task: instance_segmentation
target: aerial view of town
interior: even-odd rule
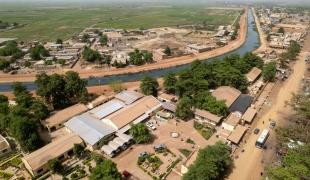
[[[262,180],[310,180],[310,0],[191,0],[30,0],[0,0],[0,180],[124,180]]]

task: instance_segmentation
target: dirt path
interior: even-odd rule
[[[261,116],[257,121],[255,128],[259,128],[262,132],[263,129],[268,128],[269,123],[269,119],[275,120],[277,122],[281,120],[286,118],[292,111],[290,106],[286,106],[286,102],[288,102],[292,97],[292,93],[297,93],[300,88],[300,84],[304,76],[306,67],[305,58],[307,49],[304,48],[298,59],[293,67],[293,72],[289,78],[283,84],[276,95],[276,97],[271,102],[271,106],[268,111]],[[267,143],[268,150],[262,150],[255,147],[255,143],[259,135],[256,135],[252,133],[246,141],[248,142],[242,147],[245,151],[239,154],[239,158],[235,160],[235,167],[232,173],[229,177],[229,179],[234,180],[252,180],[260,179],[261,177],[260,173],[264,171],[265,164],[268,159],[266,159],[266,155],[270,155],[271,152],[267,151],[274,151],[275,143],[268,143],[273,138],[274,140],[274,131],[272,131]],[[309,45],[310,41],[306,41]],[[309,40],[309,37],[306,39]]]
[[[240,30],[236,39],[236,40],[229,42],[229,44],[223,47],[219,48],[203,53],[196,55],[190,55],[179,57],[169,59],[152,64],[148,64],[141,66],[133,66],[121,69],[112,68],[105,71],[101,69],[90,69],[92,70],[84,69],[77,69],[77,73],[78,72],[82,78],[87,78],[91,76],[95,76],[99,77],[111,75],[123,74],[134,73],[152,70],[157,69],[167,68],[176,66],[190,63],[197,59],[202,60],[210,58],[219,56],[226,53],[230,52],[242,46],[246,40],[247,34],[247,11],[241,16],[240,21]],[[16,81],[23,82],[29,82],[35,80],[35,74],[16,74],[18,75],[0,74],[0,82],[12,82]],[[66,70],[62,71],[56,73],[64,73]]]
[[[257,16],[255,8],[252,8],[253,12],[254,18],[256,25],[259,35],[260,41],[260,47],[253,52],[258,52],[265,51],[267,48],[267,43],[266,36],[262,29],[261,28],[258,17]]]

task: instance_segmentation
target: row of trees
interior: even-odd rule
[[[200,150],[198,154],[198,156],[193,165],[190,166],[188,171],[183,177],[184,180],[189,180],[198,179],[205,180],[224,179],[227,174],[228,174],[228,170],[232,167],[233,162],[230,156],[230,148],[226,145],[221,142],[217,142],[216,144],[212,146],[208,146],[205,148]]]
[[[0,130],[6,132],[15,138],[19,143],[22,149],[26,151],[32,151],[42,146],[43,143],[39,135],[40,121],[46,118],[49,114],[48,108],[46,107],[44,103],[37,99],[32,96],[21,83],[14,83],[13,87],[15,98],[17,105],[13,106],[9,106],[8,98],[0,94]]]
[[[296,60],[297,57],[301,50],[301,46],[295,41],[291,41],[287,51],[281,54],[280,57],[280,62],[282,67],[285,67],[285,64],[287,60]]]
[[[295,95],[291,101],[290,104],[297,113],[289,119],[290,124],[286,127],[281,127],[276,129],[278,144],[277,148],[278,152],[283,155],[280,162],[275,164],[270,165],[267,169],[267,176],[271,179],[277,180],[288,179],[306,179],[310,177],[310,132],[310,125],[309,121],[310,115],[310,95]],[[288,143],[291,143],[291,140],[298,141],[305,143],[304,145],[300,145],[296,143],[294,148],[288,149]]]
[[[43,57],[47,57],[50,56],[49,51],[46,49],[45,48],[43,45],[39,44],[34,47],[30,49],[30,56],[32,60],[39,60],[43,58]]]
[[[56,74],[48,75],[44,73],[37,75],[37,78],[35,82],[38,88],[37,87],[36,93],[44,99],[46,103],[52,106],[57,109],[60,108],[64,108],[70,105],[74,104],[78,102],[86,103],[88,101],[89,95],[86,88],[87,82],[79,77],[78,73],[72,71],[68,71],[63,75]]]

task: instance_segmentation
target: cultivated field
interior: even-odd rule
[[[0,4],[0,20],[10,22],[15,22],[26,25],[20,28],[0,32],[0,37],[16,37],[20,40],[26,41],[39,40],[47,41],[59,38],[67,39],[77,34],[87,27],[92,26],[104,28],[119,28],[126,29],[149,28],[168,26],[199,24],[204,24],[212,28],[212,27],[217,28],[218,25],[227,25],[232,23],[240,12],[235,9],[208,9],[205,7],[137,7],[130,6],[106,7],[39,7],[33,7],[27,6],[11,10],[7,7]]]

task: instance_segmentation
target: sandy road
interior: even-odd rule
[[[300,89],[300,85],[305,73],[306,67],[305,59],[306,51],[310,50],[309,46],[310,44],[310,35],[307,38],[305,47],[301,53],[298,59],[295,63],[293,67],[293,72],[289,78],[283,84],[275,98],[272,102],[271,108],[257,120],[256,126],[253,128],[258,128],[262,131],[263,129],[268,128],[269,122],[268,124],[269,119],[275,120],[277,122],[281,120],[286,118],[292,111],[290,106],[286,106],[286,102],[288,102],[292,97],[292,93],[297,93]],[[264,165],[261,161],[269,161],[266,158],[267,154],[266,150],[262,150],[255,147],[255,143],[259,135],[256,135],[251,132],[251,134],[247,140],[247,143],[242,147],[245,151],[239,154],[239,158],[235,160],[235,167],[228,179],[235,180],[253,180],[260,179],[261,177],[260,173],[264,171]],[[274,149],[275,143],[268,143],[273,136],[274,138],[274,130],[270,137],[267,141],[267,145],[269,150]]]
[[[260,41],[260,47],[253,52],[258,52],[265,51],[267,48],[267,41],[266,36],[261,27],[260,24],[259,20],[256,13],[255,8],[252,8],[253,12],[254,18],[256,25],[259,35]]]
[[[84,69],[78,69],[77,71],[82,78],[87,78],[91,76],[96,76],[100,77],[112,75],[123,74],[134,73],[152,70],[171,67],[190,63],[197,59],[202,60],[210,58],[219,56],[226,53],[230,52],[242,46],[246,40],[247,34],[247,8],[246,11],[241,17],[240,20],[240,29],[236,40],[229,42],[226,46],[196,55],[190,55],[179,57],[169,59],[151,64],[147,64],[142,66],[133,66],[125,68],[121,68],[119,69],[115,68],[107,70],[99,69],[90,69],[92,70]],[[30,82],[35,80],[35,74],[23,74],[11,75],[2,73],[0,76],[0,82],[12,82],[16,81],[23,82]],[[65,71],[59,71],[60,74],[66,72]]]

